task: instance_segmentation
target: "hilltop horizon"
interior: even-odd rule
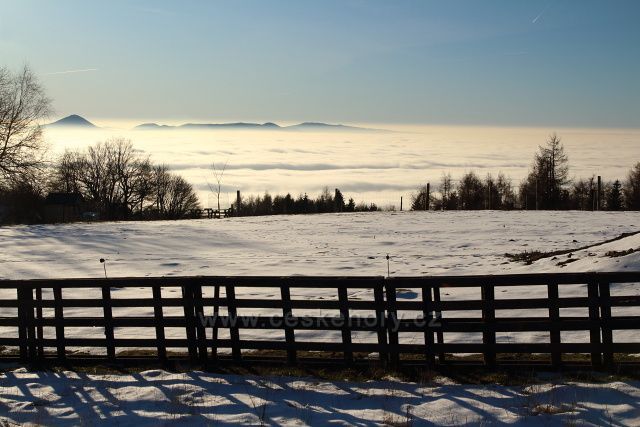
[[[166,124],[161,121],[151,121],[137,124],[129,127],[133,130],[152,130],[175,129],[204,129],[208,128],[235,129],[290,130],[333,130],[352,131],[375,132],[388,132],[384,129],[375,129],[350,125],[339,123],[328,123],[317,121],[298,122],[291,124],[280,124],[272,122],[234,121],[209,122],[207,121],[188,121],[175,124]],[[100,126],[80,115],[74,113],[44,125],[47,127],[76,127],[96,129],[104,128],[106,126]]]
[[[305,121],[285,119],[243,118],[231,117],[208,118],[200,116],[171,118],[167,117],[153,118],[95,117],[83,114],[72,113],[68,114],[57,114],[42,125],[48,127],[69,118],[78,118],[88,122],[96,129],[111,129],[133,130],[138,127],[150,126],[154,127],[172,129],[187,128],[183,125],[228,125],[235,124],[268,125],[273,124],[283,129],[298,125],[309,125],[314,124],[360,128],[360,130],[384,132],[412,132],[430,128],[466,128],[489,129],[546,129],[550,132],[561,130],[596,130],[600,129],[609,131],[622,130],[620,131],[640,130],[640,123],[635,126],[582,126],[574,124],[557,125],[551,124],[527,124],[523,123],[506,125],[497,123],[480,124],[476,123],[397,122],[385,121],[378,122],[370,121],[356,122],[346,121],[329,122],[331,121],[313,120]]]

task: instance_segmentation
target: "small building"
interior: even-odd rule
[[[53,223],[78,221],[78,220],[82,219],[82,208],[83,198],[81,194],[77,193],[49,193],[45,200],[45,221]]]

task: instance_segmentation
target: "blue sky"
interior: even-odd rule
[[[305,121],[557,126],[640,127],[640,0],[377,1],[352,0],[332,1],[111,1],[107,2],[0,0],[0,65],[15,69],[27,63],[39,74],[53,100],[57,116],[76,113],[92,118],[163,120],[172,119]]]

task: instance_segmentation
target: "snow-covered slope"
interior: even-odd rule
[[[599,243],[623,234],[640,231],[640,214],[633,212],[482,212],[408,212],[255,217],[208,220],[147,222],[128,222],[0,227],[0,278],[102,277],[104,273],[99,258],[106,258],[109,276],[225,275],[387,275],[385,255],[391,255],[391,275],[472,274],[479,273],[608,270],[640,269],[640,252],[613,258],[605,256],[606,252],[640,247],[640,235],[633,236],[603,245],[575,252],[571,256],[578,261],[558,266],[569,255],[539,260],[531,265],[509,262],[504,253],[539,251],[569,250]]]

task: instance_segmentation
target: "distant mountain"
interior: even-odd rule
[[[209,124],[190,123],[184,124],[178,127],[185,128],[227,128],[250,129],[263,128],[276,129],[281,127],[276,124],[270,122],[261,124],[255,123],[249,123],[240,122],[236,123]]]
[[[92,123],[79,115],[74,114],[63,118],[59,120],[49,124],[46,126],[55,127],[73,127],[94,128],[98,127]]]
[[[305,122],[299,124],[286,127],[285,129],[292,130],[324,131],[361,131],[372,132],[379,131],[381,130],[350,126],[339,124],[330,124],[319,122]]]
[[[151,130],[167,128],[174,128],[174,126],[164,125],[160,125],[156,123],[144,123],[135,127],[134,129],[141,129]]]
[[[166,125],[162,125],[155,123],[145,123],[137,126],[133,129],[144,130],[179,129],[244,129],[267,130],[304,131],[342,131],[365,132],[388,132],[380,129],[373,129],[350,126],[339,124],[330,124],[318,122],[306,122],[289,126],[281,126],[273,122],[259,123],[236,122],[234,123],[188,123],[176,126]]]

